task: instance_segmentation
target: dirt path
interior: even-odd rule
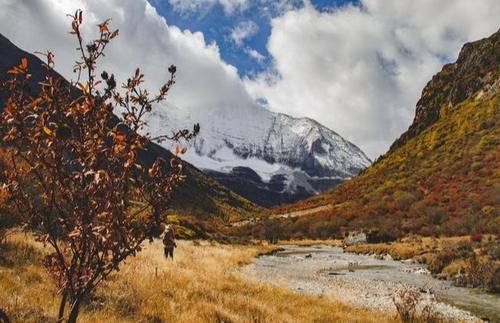
[[[333,209],[333,205],[328,204],[326,205],[325,205],[309,209],[297,211],[295,211],[287,213],[275,215],[271,215],[270,218],[292,218],[309,215],[322,211],[331,210]]]
[[[289,218],[293,218],[297,217],[310,215],[321,211],[332,210],[333,206],[329,204],[328,204],[326,205],[325,205],[309,209],[280,214],[274,214],[269,216],[270,219]],[[233,223],[230,225],[237,227],[239,227],[245,225],[259,222],[262,218],[251,218],[249,219]]]

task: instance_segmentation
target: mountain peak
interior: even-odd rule
[[[155,135],[163,132],[167,127],[180,128],[189,127],[185,120],[199,122],[201,126],[200,134],[190,145],[186,159],[198,167],[206,171],[225,185],[248,198],[265,206],[270,206],[310,196],[335,186],[341,181],[356,175],[371,164],[370,159],[355,145],[343,138],[339,134],[310,118],[296,118],[283,113],[276,113],[258,106],[246,107],[222,108],[216,111],[191,112],[183,109],[169,109],[168,118],[160,109],[149,121],[150,131]],[[242,190],[243,185],[248,186],[249,178],[245,178],[244,174],[255,172],[263,181],[253,181],[259,185],[259,196],[263,196],[265,190],[279,195],[274,201],[256,199],[254,195],[245,193],[258,188],[254,187]],[[237,167],[249,168],[249,172],[231,171]]]

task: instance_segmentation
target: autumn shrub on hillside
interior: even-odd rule
[[[287,205],[271,210],[271,214],[281,214],[328,205],[332,206],[329,210],[319,213],[310,214],[305,217],[302,228],[289,226],[284,227],[284,231],[293,236],[303,231],[307,237],[325,237],[324,223],[325,219],[345,218],[345,223],[337,228],[341,235],[345,232],[362,229],[367,231],[375,229],[397,237],[412,233],[428,236],[447,236],[479,234],[499,234],[500,222],[500,167],[500,150],[496,149],[500,132],[498,124],[500,117],[500,94],[497,92],[490,97],[480,100],[469,99],[452,108],[446,107],[446,113],[435,124],[427,128],[418,136],[407,141],[405,145],[394,150],[389,154],[375,163],[360,175],[325,193],[291,205]],[[313,227],[315,232],[304,230],[303,227]]]
[[[497,294],[500,290],[500,282],[499,278],[500,268],[500,264],[497,252],[500,241],[496,240],[491,241],[482,245],[478,242],[474,242],[463,239],[454,243],[446,243],[442,246],[441,250],[434,255],[428,264],[429,270],[436,275],[446,276],[459,286],[478,287],[482,287]]]
[[[453,261],[457,259],[467,259],[473,256],[474,252],[473,248],[471,243],[467,241],[460,241],[459,243],[451,245],[447,245],[443,247],[441,251],[435,256],[429,264],[428,267],[431,272],[435,274],[441,273],[445,267],[449,265]]]
[[[120,88],[113,74],[102,72],[99,78],[96,74],[97,63],[107,46],[119,33],[109,30],[109,20],[98,25],[99,37],[89,42],[84,40],[80,30],[84,15],[79,10],[72,16],[71,31],[77,41],[80,58],[75,64],[76,82],[70,84],[48,72],[54,67],[54,56],[50,51],[44,54],[47,74],[35,96],[29,88],[29,63],[25,57],[7,73],[12,76],[4,85],[4,91],[10,95],[6,101],[0,121],[3,144],[7,146],[9,163],[3,170],[2,184],[15,208],[16,216],[24,227],[33,231],[37,240],[52,247],[52,253],[45,257],[44,262],[54,280],[61,297],[58,320],[63,320],[66,304],[70,303],[68,322],[76,322],[81,303],[93,293],[96,287],[118,268],[124,260],[140,251],[142,242],[160,233],[160,222],[169,205],[171,193],[184,179],[182,161],[176,156],[185,151],[177,146],[176,154],[169,160],[157,159],[150,164],[141,162],[141,155],[146,154],[151,139],[166,140],[190,139],[200,130],[198,125],[192,131],[182,130],[171,135],[155,138],[140,134],[146,125],[143,118],[153,110],[153,105],[165,99],[174,82],[176,70],[175,65],[167,69],[170,77],[155,96],[150,96],[149,92],[141,87],[144,80],[139,68]],[[118,117],[113,114],[117,108],[122,112]]]

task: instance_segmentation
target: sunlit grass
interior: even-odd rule
[[[174,263],[164,259],[160,242],[156,241],[152,244],[146,243],[142,252],[136,257],[131,259],[107,282],[100,286],[93,300],[82,307],[80,322],[381,322],[390,322],[396,319],[377,312],[354,308],[323,297],[299,295],[284,289],[247,281],[239,275],[238,268],[252,261],[255,255],[272,250],[265,246],[245,246],[223,245],[204,241],[200,242],[179,241]],[[54,320],[57,312],[59,298],[55,295],[51,279],[40,263],[45,249],[24,234],[14,234],[9,237],[7,246],[2,249],[2,262],[0,266],[0,302],[10,315],[14,322],[37,322]]]

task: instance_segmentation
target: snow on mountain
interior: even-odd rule
[[[194,123],[200,122],[201,132],[197,138],[188,144],[188,153],[183,157],[189,162],[213,175],[224,184],[234,189],[227,181],[228,174],[241,177],[243,173],[232,171],[236,168],[247,168],[255,172],[259,178],[256,182],[266,187],[273,186],[274,191],[292,194],[299,192],[303,195],[312,195],[329,188],[350,177],[370,165],[371,161],[360,149],[320,123],[308,118],[294,118],[285,114],[275,113],[261,107],[231,109],[230,107],[224,107],[214,111],[188,111],[169,106],[155,111],[148,120],[149,130],[153,136],[164,134],[171,129],[191,128]],[[293,202],[294,198],[288,198],[284,200]],[[246,171],[245,176],[250,176]]]

